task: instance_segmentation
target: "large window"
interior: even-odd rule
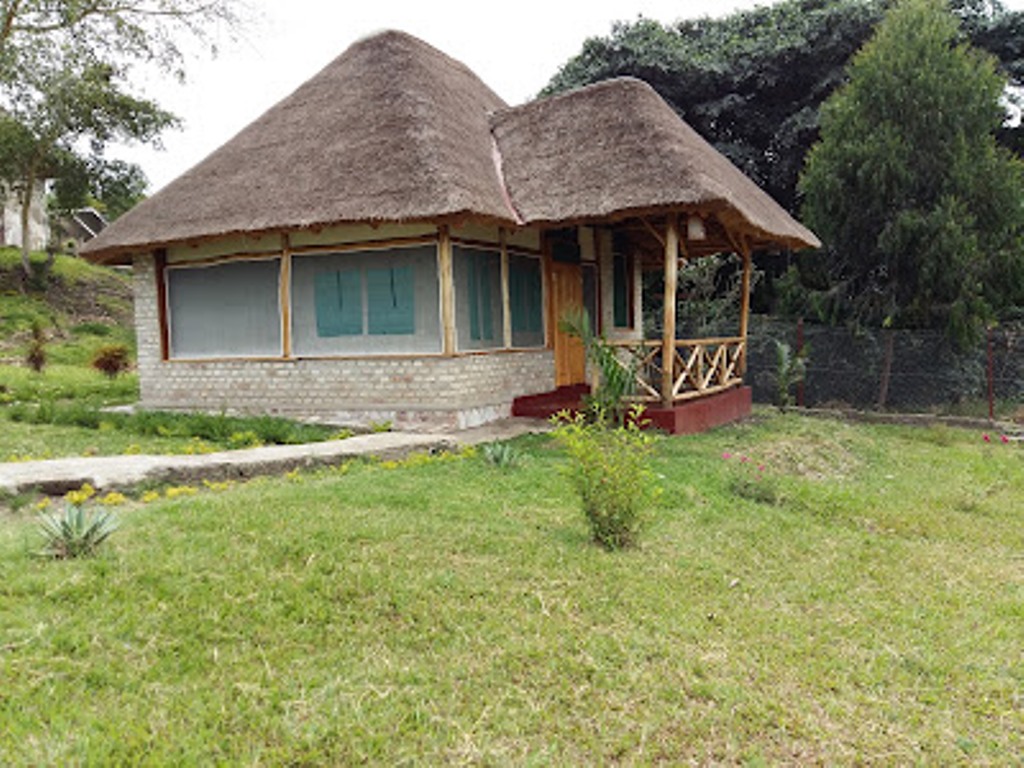
[[[504,332],[502,307],[500,254],[495,251],[455,246],[453,250],[453,267],[456,298],[456,324],[458,331],[458,349],[465,350],[497,348],[503,346]]]
[[[539,259],[517,254],[509,253],[509,286],[512,333],[512,343],[514,347],[536,347],[545,345],[543,321],[543,315],[541,265]]]
[[[298,355],[437,353],[441,350],[436,252],[433,244],[406,248],[330,254],[296,255],[292,261],[292,330],[293,352]]]
[[[280,258],[258,260],[240,260],[201,266],[172,266],[167,271],[167,298],[169,323],[170,357],[175,358],[247,357],[278,356],[282,355],[279,278]]]

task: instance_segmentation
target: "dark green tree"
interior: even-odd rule
[[[994,138],[1005,116],[1000,102],[1006,83],[993,57],[959,41],[959,24],[942,0],[902,0],[889,11],[874,36],[854,58],[848,70],[849,82],[830,97],[821,110],[821,141],[811,150],[801,182],[804,218],[823,239],[830,254],[832,293],[843,312],[862,322],[882,326],[945,327],[960,341],[968,340],[993,313],[1024,299],[1024,164]]]
[[[647,81],[696,130],[792,213],[798,211],[797,182],[807,152],[818,137],[818,107],[845,80],[845,67],[854,53],[866,42],[889,4],[888,0],[787,0],[724,17],[686,20],[668,26],[646,19],[616,24],[609,36],[587,39],[581,52],[560,69],[543,93],[548,94],[627,74]],[[951,0],[964,36],[999,57],[1004,72],[1017,84],[1024,83],[1024,13],[1014,13],[989,0]],[[1019,130],[1006,129],[1005,140],[1008,145],[1022,144]]]
[[[145,190],[144,177],[138,167],[104,158],[104,149],[113,142],[156,140],[160,133],[178,121],[153,101],[138,94],[130,79],[139,64],[183,79],[185,53],[178,43],[182,38],[210,43],[223,31],[231,32],[238,24],[234,9],[241,0],[0,0],[0,181],[17,194],[22,210],[23,233],[22,260],[28,273],[28,226],[34,186],[43,179],[54,182],[57,209],[76,208],[91,198],[101,200],[115,216],[135,202]]]
[[[118,140],[150,141],[176,120],[154,102],[125,93],[118,71],[112,65],[95,61],[87,61],[58,71],[46,69],[23,75],[17,91],[8,101],[7,109],[0,117],[0,175],[17,195],[21,211],[22,231],[22,263],[26,274],[30,274],[28,227],[34,188],[43,180],[54,180],[58,206],[66,209],[81,205],[97,180],[102,180],[109,165],[103,161],[103,151],[110,142]]]

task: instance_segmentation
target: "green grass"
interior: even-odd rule
[[[22,461],[81,456],[105,456],[140,453],[145,454],[182,454],[219,449],[219,446],[203,441],[180,436],[138,435],[104,427],[94,430],[70,426],[43,424],[27,424],[0,419],[0,461]]]
[[[224,492],[157,502],[122,513],[122,527],[95,560],[41,563],[27,554],[38,542],[27,512],[0,517],[0,763],[529,764],[771,763],[1012,764],[1024,760],[1024,525],[1024,453],[1019,445],[985,444],[972,432],[859,425],[772,415],[748,425],[659,442],[654,466],[666,490],[639,549],[612,555],[593,545],[564,475],[562,454],[544,437],[519,441],[522,465],[504,470],[478,458],[401,467],[357,465],[349,471],[253,482]]]
[[[80,365],[59,364],[55,363],[46,367],[42,372],[37,373],[25,367],[12,365],[0,365],[0,405],[22,402],[70,402],[95,407],[133,402],[138,396],[138,379],[133,372],[111,379],[88,367]]]

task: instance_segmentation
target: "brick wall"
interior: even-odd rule
[[[513,397],[551,390],[554,384],[554,358],[549,350],[511,351],[453,357],[318,359],[267,361],[245,361],[165,362],[161,360],[154,264],[152,256],[136,257],[134,264],[136,325],[138,340],[138,361],[142,407],[152,409],[184,409],[276,414],[346,424],[392,421],[398,429],[462,428],[509,416]]]

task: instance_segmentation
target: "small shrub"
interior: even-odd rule
[[[774,343],[776,351],[776,369],[774,373],[776,388],[776,405],[783,411],[792,404],[792,388],[806,377],[808,348],[804,347],[799,353],[794,353],[788,343],[775,340]]]
[[[738,496],[765,505],[781,505],[785,499],[779,486],[778,479],[774,474],[768,472],[765,464],[758,463],[745,455],[736,456],[727,452],[722,455],[723,460],[732,463],[732,474],[729,485],[731,491]]]
[[[117,344],[103,346],[96,350],[91,361],[91,366],[112,380],[128,369],[130,362],[130,354],[128,349],[125,345]]]
[[[508,443],[490,443],[484,445],[482,449],[483,455],[487,462],[497,467],[506,469],[515,467],[519,465],[522,459],[522,455],[515,447]]]
[[[105,337],[110,335],[112,331],[112,327],[106,324],[98,322],[85,322],[76,325],[71,328],[71,333],[77,336],[82,335],[90,335],[100,337]]]
[[[228,446],[233,449],[249,448],[262,446],[263,442],[255,431],[251,430],[233,432],[228,439]]]
[[[117,520],[111,512],[103,511],[89,514],[82,505],[68,503],[61,512],[42,516],[38,527],[44,539],[43,547],[38,554],[42,557],[57,559],[68,559],[92,555],[110,536],[118,527]]]
[[[640,429],[641,409],[635,408],[624,426],[616,427],[607,426],[604,418],[590,423],[584,415],[559,414],[555,437],[568,453],[570,462],[567,472],[576,488],[594,541],[609,550],[617,550],[635,545],[645,522],[648,509],[660,491],[653,472],[648,464],[653,448],[653,438]]]
[[[71,506],[77,507],[82,505],[96,494],[96,490],[90,483],[86,482],[77,490],[68,491],[64,497],[65,501]]]
[[[40,373],[45,368],[47,361],[47,354],[45,346],[46,338],[41,324],[37,322],[33,322],[32,327],[32,336],[25,354],[25,362],[35,373]]]

